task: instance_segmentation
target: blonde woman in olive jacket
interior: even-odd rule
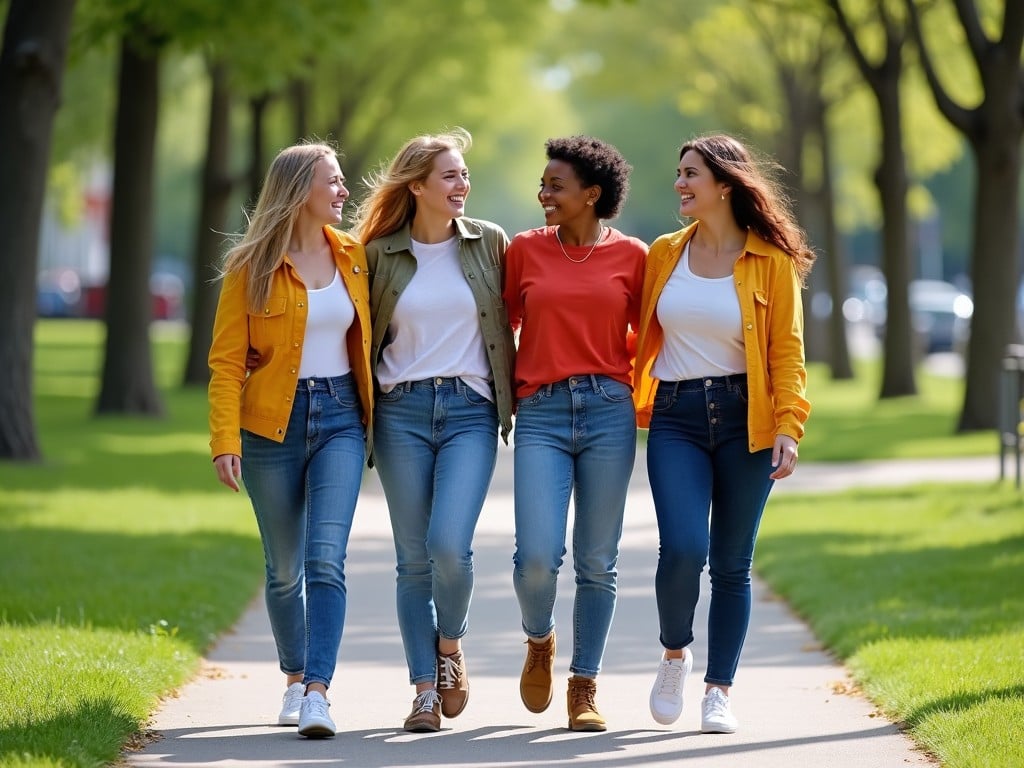
[[[652,245],[646,263],[634,387],[639,426],[648,427],[647,464],[660,534],[659,558],[655,584],[663,655],[648,702],[656,722],[670,725],[681,715],[686,677],[692,667],[693,620],[704,566],[709,565],[711,585],[705,694],[700,714],[702,732],[731,733],[739,727],[728,700],[749,622],[751,566],[757,530],[772,484],[793,472],[810,405],[806,399],[800,288],[815,259],[782,197],[739,142],[729,136],[709,136],[691,140],[680,149],[675,189],[680,198],[680,215],[696,220],[690,227],[661,237]]]
[[[266,559],[266,603],[286,688],[277,724],[298,726],[299,734],[312,738],[336,735],[326,696],[334,673],[346,610],[345,557],[367,449],[366,438],[372,431],[372,391],[369,358],[370,322],[365,251],[354,239],[335,230],[349,194],[333,148],[320,144],[302,144],[284,149],[271,164],[247,232],[227,254],[209,361],[212,376],[209,385],[211,448],[218,480],[236,492],[242,476],[258,522]],[[250,350],[258,360],[246,374]]]
[[[456,718],[467,705],[470,691],[468,668],[462,647],[474,585],[472,539],[495,466],[498,431],[506,438],[511,427],[513,339],[501,293],[507,235],[498,225],[464,216],[471,185],[463,154],[471,145],[471,135],[458,127],[444,134],[416,136],[404,145],[386,168],[369,180],[370,191],[359,212],[356,230],[366,248],[371,274],[371,308],[374,326],[371,357],[376,385],[374,460],[388,503],[397,560],[397,611],[414,700],[402,727],[413,732],[439,731],[442,717]]]

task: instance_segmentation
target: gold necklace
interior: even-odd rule
[[[566,259],[574,263],[582,263],[589,259],[598,244],[602,238],[605,230],[602,224],[599,233],[589,252],[581,259],[577,260],[570,257],[566,251],[560,237],[560,228],[556,227],[556,238],[559,244],[561,250]]]

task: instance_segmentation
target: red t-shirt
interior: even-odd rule
[[[605,375],[631,386],[633,349],[630,327],[637,329],[647,245],[610,227],[585,262],[573,263],[563,253],[553,227],[542,227],[517,234],[507,248],[504,297],[513,328],[521,330],[513,377],[517,399],[528,396],[541,386],[579,375]],[[591,246],[565,246],[565,250],[574,261],[585,258]]]

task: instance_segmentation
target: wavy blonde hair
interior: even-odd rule
[[[393,233],[414,217],[416,210],[416,199],[409,188],[411,183],[425,180],[433,170],[435,158],[444,151],[454,150],[464,154],[472,146],[472,138],[469,132],[459,126],[437,135],[420,135],[407,141],[387,166],[376,172],[372,173],[363,180],[369,192],[357,209],[353,230],[360,241],[365,244],[376,238]]]
[[[273,275],[283,262],[293,228],[302,207],[308,200],[319,159],[326,157],[337,157],[337,151],[326,143],[301,143],[283,149],[274,159],[269,167],[254,210],[248,221],[248,227],[237,243],[225,253],[221,276],[246,270],[246,293],[250,310],[260,311],[269,297]]]
[[[816,257],[807,240],[805,232],[796,222],[788,197],[769,171],[779,166],[770,166],[765,160],[755,159],[746,147],[733,137],[719,134],[695,138],[685,143],[679,151],[679,160],[690,149],[701,155],[716,181],[727,184],[732,188],[729,198],[732,211],[738,225],[753,232],[790,255],[802,284],[804,284]]]

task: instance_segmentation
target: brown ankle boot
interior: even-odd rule
[[[520,686],[521,699],[528,710],[537,713],[545,711],[550,704],[553,694],[552,670],[556,649],[555,635],[553,631],[546,641],[539,643],[527,639],[527,655],[521,675]]]
[[[606,731],[606,721],[597,710],[595,702],[596,690],[596,680],[577,676],[571,676],[568,681],[567,700],[567,706],[569,719],[568,728],[573,731]]]

